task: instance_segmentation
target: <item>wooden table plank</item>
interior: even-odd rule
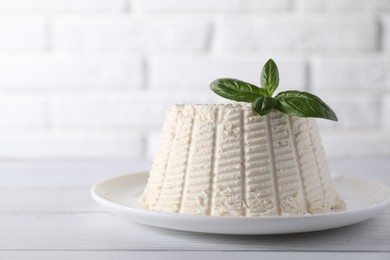
[[[359,224],[337,229],[308,233],[266,236],[234,236],[192,233],[161,229],[145,226],[120,219],[110,214],[100,213],[78,214],[0,214],[0,250],[169,250],[205,250],[234,251],[238,250],[245,251],[283,251],[362,252],[390,252],[390,229],[389,225],[390,211],[388,210],[372,219]]]

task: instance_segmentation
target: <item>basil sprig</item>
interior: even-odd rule
[[[265,64],[261,72],[260,79],[261,87],[236,79],[228,78],[221,78],[214,81],[210,84],[211,90],[218,95],[228,99],[243,102],[247,102],[252,103],[252,109],[261,116],[263,116],[269,113],[274,109],[286,114],[301,117],[312,117],[321,118],[338,121],[336,114],[327,104],[318,97],[310,93],[292,90],[281,92],[273,97],[273,95],[279,84],[279,74],[277,66],[273,60],[269,59]]]

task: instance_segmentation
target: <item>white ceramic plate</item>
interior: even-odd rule
[[[112,178],[98,183],[92,187],[91,192],[94,200],[112,212],[133,221],[144,224],[159,227],[187,231],[224,234],[277,234],[315,231],[340,227],[357,223],[371,218],[390,205],[390,188],[382,184],[355,177],[347,176],[338,176],[333,179],[336,188],[347,205],[347,210],[322,214],[298,216],[278,217],[227,217],[205,216],[156,212],[142,209],[138,205],[137,200],[146,185],[148,173],[143,172]]]

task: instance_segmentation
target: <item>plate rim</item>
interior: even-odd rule
[[[147,177],[148,171],[141,171],[107,178],[96,183],[91,187],[90,192],[93,199],[99,204],[105,207],[112,213],[122,215],[135,214],[139,216],[144,216],[158,218],[165,220],[179,219],[185,221],[198,222],[200,223],[206,221],[211,222],[220,221],[229,222],[244,221],[248,222],[269,221],[277,222],[290,221],[312,220],[328,218],[336,218],[339,216],[355,215],[359,213],[369,213],[370,211],[371,216],[360,221],[354,222],[357,223],[366,220],[374,216],[383,210],[390,206],[390,199],[382,201],[366,207],[361,208],[328,212],[324,213],[286,216],[255,216],[251,217],[237,216],[213,216],[175,213],[155,211],[132,207],[111,201],[99,195],[97,191],[98,188],[108,182],[118,179],[139,176]],[[357,179],[361,181],[378,184],[386,187],[390,189],[388,185],[377,181],[350,175],[337,174],[331,174],[332,180],[341,177]],[[168,227],[161,225],[150,224],[132,219],[133,221],[152,226],[156,226],[171,229],[190,231],[192,230]],[[279,232],[277,233],[240,233],[243,234],[284,234]],[[218,232],[193,231],[193,232],[212,233],[220,233]],[[338,226],[339,227],[354,224],[354,223]],[[238,234],[236,233],[222,233],[225,234]],[[285,232],[288,233],[299,233],[297,232]],[[371,213],[375,211],[375,215]],[[317,229],[321,231],[325,229]]]

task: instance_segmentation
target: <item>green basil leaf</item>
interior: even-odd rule
[[[291,115],[303,117],[314,117],[327,119],[335,121],[338,121],[337,117],[334,111],[324,102],[318,97],[314,95],[307,92],[293,91],[284,91],[286,92],[281,92],[275,97],[278,101],[275,107],[278,110],[286,114]]]
[[[261,116],[263,116],[271,112],[275,106],[277,102],[277,100],[276,99],[271,97],[266,96],[264,97],[260,97],[255,100],[252,104],[252,108],[255,112]]]
[[[272,95],[277,88],[279,84],[279,74],[277,66],[273,60],[269,59],[265,64],[263,67],[260,78],[261,86],[267,90],[270,96],[272,96]]]
[[[211,90],[218,95],[228,99],[237,101],[246,102],[252,102],[256,100],[260,96],[265,95],[266,91],[265,89],[261,89],[258,87],[249,83],[240,80],[229,78],[223,78],[213,81],[210,85]]]
[[[263,88],[259,88],[259,95],[264,96],[271,96],[267,89]]]

